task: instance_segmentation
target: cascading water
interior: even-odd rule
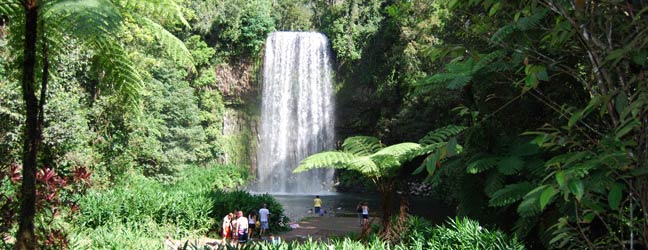
[[[319,169],[293,175],[292,171],[301,160],[312,154],[334,148],[334,110],[332,78],[331,55],[328,46],[328,40],[323,34],[311,32],[272,32],[266,42],[263,76],[262,105],[260,143],[258,154],[258,171],[256,191],[266,193],[305,194],[320,194],[332,191],[333,169]]]

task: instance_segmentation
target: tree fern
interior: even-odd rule
[[[492,197],[495,192],[503,188],[504,184],[504,176],[498,172],[492,171],[488,176],[485,181],[484,186],[484,190],[486,194],[490,197]]]
[[[0,14],[6,15],[9,16],[13,16],[20,11],[21,7],[21,5],[20,1],[16,0],[4,0],[0,2]]]
[[[182,12],[181,8],[178,4],[176,0],[114,0],[118,6],[127,11],[134,14],[152,17],[155,17],[159,21],[170,24],[181,23],[186,27],[190,27]]]
[[[436,143],[446,142],[449,138],[457,135],[464,131],[467,127],[455,125],[448,125],[448,126],[437,129],[428,133],[422,138],[418,141],[422,145],[428,145]]]
[[[383,145],[377,138],[368,136],[354,136],[346,139],[345,140],[342,146],[345,151],[357,155],[369,155],[374,153],[381,149]]]
[[[497,164],[497,170],[501,173],[507,175],[512,175],[517,173],[525,166],[525,162],[520,158],[516,156],[510,156],[505,158],[504,158],[500,161]]]
[[[533,185],[528,182],[522,182],[520,183],[510,184],[492,194],[491,198],[489,201],[490,206],[500,207],[504,206],[509,205],[518,201],[524,197],[529,191],[533,189]]]
[[[517,207],[517,211],[519,215],[523,217],[527,217],[534,216],[540,214],[541,210],[540,203],[540,195],[548,185],[544,185],[535,188],[525,195],[524,198]]]
[[[195,70],[194,62],[191,54],[182,41],[176,37],[163,27],[157,23],[145,17],[142,17],[140,23],[144,27],[153,33],[168,55],[169,55],[175,60],[192,70]]]
[[[312,155],[302,160],[298,166],[293,172],[297,173],[319,168],[346,168],[350,166],[352,162],[358,158],[354,155],[346,152],[331,151],[323,152]]]
[[[406,143],[401,143],[389,146],[381,149],[372,155],[373,156],[387,155],[395,157],[398,161],[402,163],[410,160],[419,155],[421,150],[423,149],[420,144],[409,142],[404,142]]]
[[[481,158],[472,161],[468,163],[466,170],[468,173],[475,174],[483,172],[497,166],[498,162],[503,158],[496,156],[488,156],[490,157]]]

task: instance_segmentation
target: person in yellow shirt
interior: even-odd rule
[[[321,209],[322,202],[319,195],[318,194],[314,200],[314,213],[316,214],[320,214],[318,215],[323,216]]]

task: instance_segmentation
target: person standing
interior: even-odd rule
[[[251,241],[252,240],[256,226],[256,212],[253,210],[249,212],[248,219],[248,237]]]
[[[363,217],[362,225],[364,226],[368,226],[368,222],[369,212],[368,203],[366,202],[364,202],[361,208],[362,208],[362,219]]]
[[[314,200],[314,213],[316,214],[320,214],[318,215],[323,216],[321,209],[322,202],[319,195],[318,194]]]
[[[239,219],[238,211],[234,210],[234,212],[232,218],[232,223],[231,221],[232,227],[232,233],[231,240],[232,238],[232,243],[236,242],[238,239],[238,217]]]
[[[229,239],[232,237],[232,225],[231,223],[233,218],[233,214],[232,213],[228,213],[223,219],[222,228],[222,235],[223,237],[222,242],[224,243]]]
[[[263,204],[263,206],[259,211],[260,230],[259,237],[262,237],[266,231],[267,230],[269,229],[269,218],[270,212],[267,207],[267,204]]]
[[[246,243],[247,239],[248,227],[248,219],[244,216],[242,211],[240,210],[236,213],[238,214],[237,225],[236,231],[238,235],[238,243]]]
[[[359,225],[362,226],[363,224],[362,212],[362,208],[363,202],[359,202],[356,207],[356,209]]]

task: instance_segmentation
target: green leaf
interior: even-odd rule
[[[544,210],[545,207],[558,192],[558,191],[551,186],[550,186],[544,190],[540,196],[540,206],[541,210]]]
[[[572,179],[571,181],[570,179],[568,186],[570,191],[576,198],[579,202],[581,200],[584,194],[584,187],[583,183],[581,179]]]
[[[615,183],[608,194],[608,203],[611,209],[616,210],[618,210],[622,197],[622,192],[624,188],[624,185],[620,183]]]
[[[451,157],[457,154],[458,152],[457,141],[456,137],[452,137],[448,142],[447,147],[447,156],[450,157]]]
[[[603,96],[598,95],[598,96],[593,97],[589,102],[587,106],[582,110],[573,114],[570,118],[568,122],[568,128],[571,128],[579,121],[584,117],[588,115],[592,110],[598,107],[603,104],[603,100],[604,100]]]
[[[560,188],[563,188],[565,185],[565,175],[563,171],[558,171],[555,176],[556,178],[557,183],[558,183]]]

